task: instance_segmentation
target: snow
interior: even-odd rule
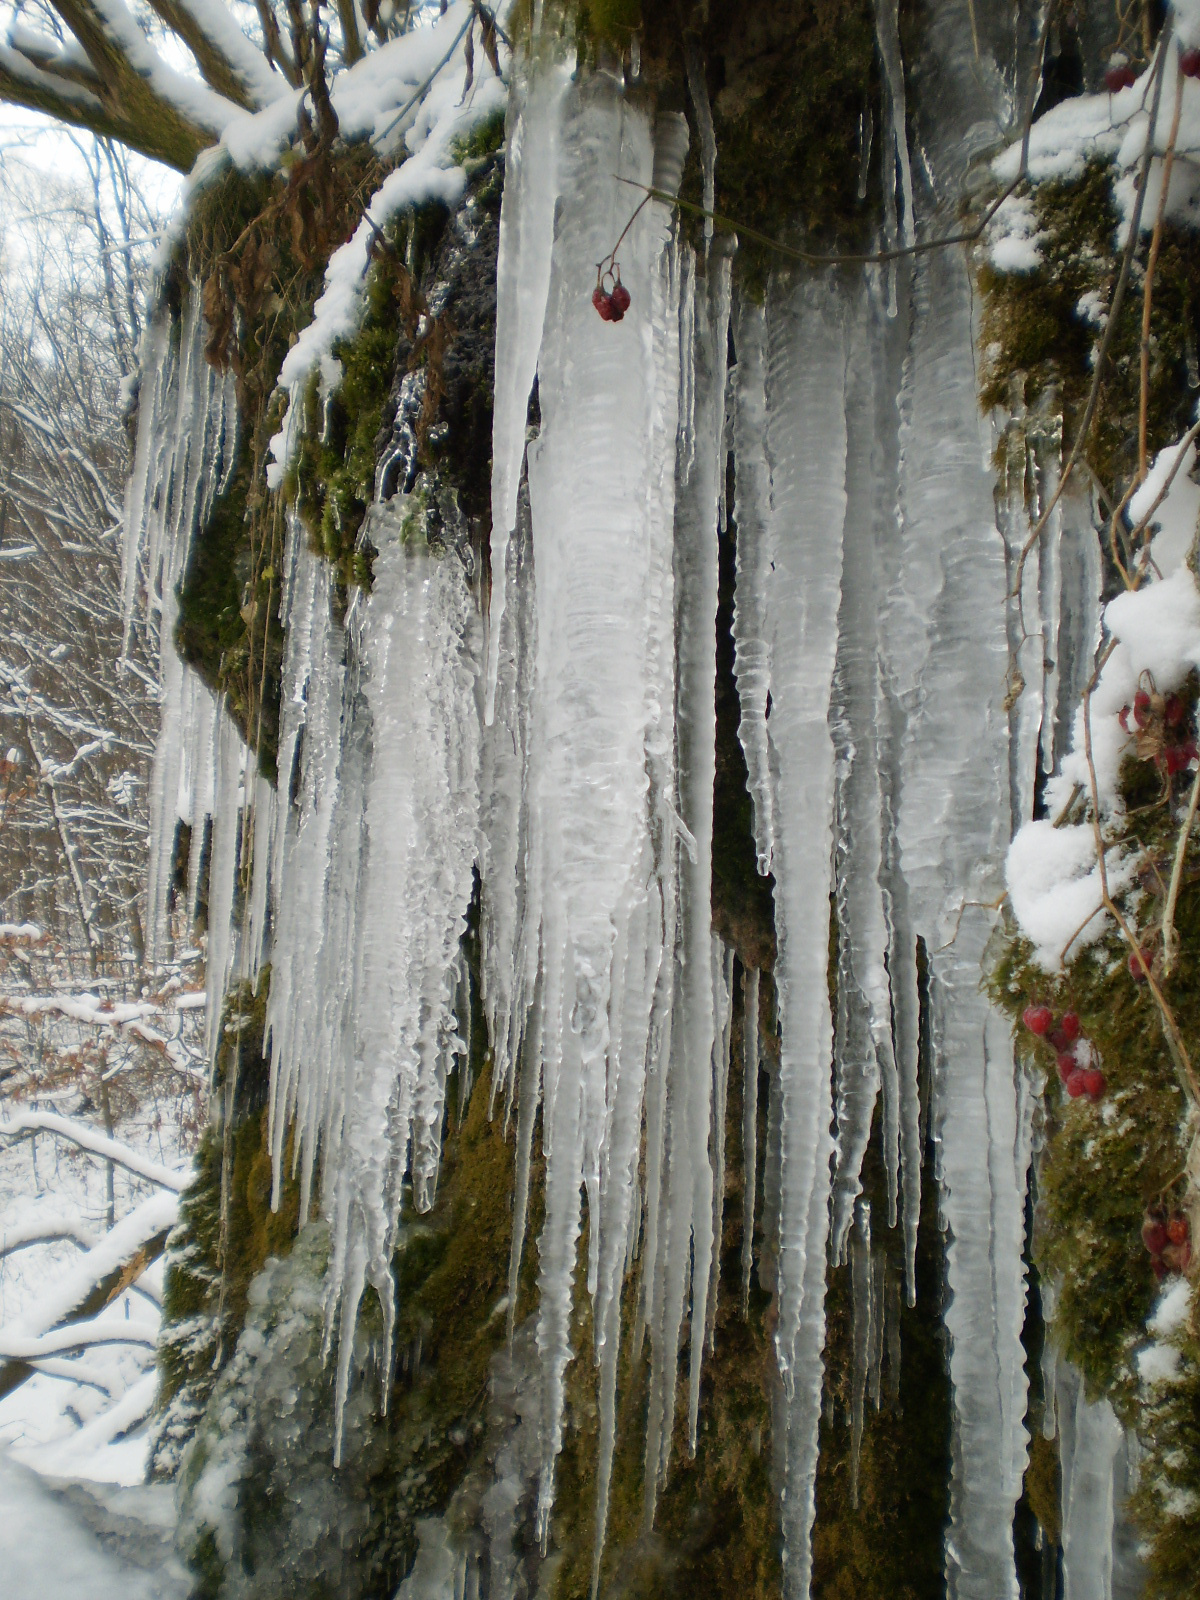
[[[373,245],[381,230],[402,210],[436,200],[452,207],[462,196],[468,178],[454,157],[458,143],[507,105],[508,88],[485,67],[467,94],[462,39],[470,9],[465,0],[457,0],[433,28],[416,30],[371,53],[336,79],[330,94],[345,137],[369,134],[379,143],[394,124],[396,108],[410,102],[414,83],[424,89],[402,134],[408,157],[389,173],[371,199],[351,239],[334,251],[327,264],[324,290],[315,307],[313,317],[284,360],[278,384],[291,392],[290,409],[295,412],[300,390],[309,374],[331,356],[336,341],[354,337],[365,310],[366,280]],[[288,132],[278,106],[255,118],[264,140],[254,159],[271,165]],[[267,467],[268,484],[278,487],[289,458],[291,435],[286,425],[271,441],[272,458]],[[248,132],[242,148],[249,151],[254,143]],[[419,83],[430,71],[435,75],[426,86]],[[457,42],[447,52],[447,41],[457,33]]]
[[[1172,1384],[1180,1381],[1183,1376],[1180,1351],[1173,1345],[1155,1342],[1139,1351],[1136,1357],[1136,1365],[1139,1377],[1145,1383],[1152,1386]]]
[[[1164,1292],[1147,1322],[1147,1329],[1157,1340],[1166,1341],[1186,1329],[1191,1310],[1192,1286],[1187,1278],[1181,1276],[1174,1279]]]
[[[1111,924],[1101,905],[1101,886],[1092,825],[1055,827],[1052,821],[1044,819],[1025,824],[1015,837],[1006,858],[1005,875],[1011,906],[1023,933],[1035,945],[1034,958],[1047,972],[1056,972],[1067,961],[1101,937]],[[1128,854],[1123,861],[1115,849],[1105,857],[1110,893],[1118,893],[1133,881],[1137,861],[1136,854]]]
[[[148,1160],[137,1151],[91,1129],[87,1124],[46,1112],[19,1112],[0,1120],[0,1139],[12,1139],[25,1133],[46,1132],[64,1137],[89,1152],[122,1165],[139,1177],[175,1193],[182,1192],[191,1179],[189,1170],[176,1171]]]
[[[5,1600],[78,1600],[82,1594],[93,1600],[184,1600],[190,1586],[173,1562],[164,1568],[160,1550],[153,1565],[140,1566],[123,1559],[86,1526],[68,1502],[43,1484],[28,1470],[0,1453],[0,1563],[3,1567]]]

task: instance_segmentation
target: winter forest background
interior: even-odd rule
[[[1200,1595],[1200,1348],[1190,1234],[1199,1223],[1200,595],[1200,8],[1186,0],[460,0],[8,0],[0,56],[0,1584],[4,1595],[447,1600],[673,1595],[1106,1600]]]

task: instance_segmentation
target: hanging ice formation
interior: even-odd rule
[[[164,651],[164,730],[155,766],[155,905],[164,904],[177,816],[193,824],[193,877],[206,813],[212,814],[209,979],[214,1019],[226,986],[270,955],[271,1139],[278,1195],[289,1137],[306,1213],[317,1177],[333,1240],[326,1325],[345,1399],[358,1303],[370,1283],[393,1327],[392,1261],[403,1184],[420,1210],[433,1203],[447,1072],[465,1048],[459,1034],[460,941],[477,868],[481,884],[481,997],[493,1054],[492,1102],[514,1119],[517,1173],[509,1317],[515,1317],[539,1114],[546,1187],[538,1256],[538,1533],[549,1535],[584,1211],[599,1393],[596,1572],[610,1500],[621,1326],[650,1351],[644,1482],[647,1524],[671,1464],[677,1371],[686,1329],[689,1440],[695,1448],[705,1343],[715,1327],[733,967],[711,934],[718,525],[726,513],[736,528],[735,665],[759,870],[774,874],[780,1058],[772,1073],[761,1201],[757,1197],[759,974],[744,973],[746,1232],[741,1281],[749,1294],[756,1227],[773,1245],[786,1595],[808,1594],[829,1259],[850,1260],[855,1292],[855,1417],[879,1390],[901,1290],[871,1253],[871,1230],[901,1222],[912,1299],[923,1158],[918,1036],[924,1007],[932,1066],[929,1115],[948,1265],[955,1432],[947,1573],[955,1600],[1017,1595],[1011,1525],[1025,1460],[1023,1211],[1032,1114],[1007,1031],[978,988],[1004,846],[1030,801],[1039,729],[1048,763],[1095,626],[1093,578],[1068,504],[1025,599],[1058,647],[1008,711],[1007,569],[1025,518],[1023,486],[994,507],[990,441],[977,415],[968,267],[952,250],[882,273],[779,273],[760,304],[734,294],[729,240],[688,247],[669,205],[641,208],[619,250],[632,307],[619,326],[596,317],[590,287],[636,204],[624,179],[674,193],[689,145],[685,119],[626,97],[619,77],[542,59],[512,90],[498,269],[490,611],[485,639],[466,547],[434,554],[420,535],[420,507],[398,496],[370,510],[375,586],[335,618],[330,573],[293,525],[287,555],[278,804],[247,766],[227,715]],[[129,520],[128,593],[139,549],[170,636],[176,583],[233,452],[233,389],[206,366],[195,293],[176,356],[160,332],[154,392],[144,396]],[[979,90],[971,41],[951,0],[934,6],[927,34],[937,93],[913,95],[931,188],[914,191],[894,3],[876,5],[888,100],[886,228],[900,240],[937,225],[975,145]],[[861,1167],[878,1105],[888,1215],[861,1196]],[[831,892],[837,916],[836,1010],[828,975]],[[1041,441],[1036,471],[1053,478],[1055,441]],[[713,151],[702,137],[706,194]]]

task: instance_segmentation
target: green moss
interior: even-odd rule
[[[452,147],[455,162],[460,165],[479,162],[502,151],[505,140],[506,117],[503,110],[498,110],[482,122],[475,126],[467,136],[456,139]]]
[[[262,1051],[270,972],[265,968],[256,992],[246,983],[226,997],[217,1060],[216,1093],[220,1093],[234,1071],[238,1077],[232,1117],[225,1130],[205,1129],[196,1158],[196,1175],[181,1199],[179,1221],[168,1242],[163,1299],[164,1332],[158,1352],[160,1382],[156,1408],[159,1417],[153,1461],[156,1471],[171,1472],[244,1325],[249,1284],[269,1257],[287,1255],[298,1226],[299,1186],[294,1178],[285,1178],[279,1211],[271,1211],[271,1171],[266,1104],[269,1064]],[[222,1228],[222,1171],[228,1151],[229,1198]]]
[[[270,1260],[241,1296],[254,1337],[243,1340],[208,1405],[183,1482],[183,1522],[193,1569],[224,1600],[306,1595],[352,1600],[394,1593],[416,1554],[416,1519],[446,1513],[473,1470],[484,1479],[489,1368],[506,1335],[504,1310],[512,1223],[513,1163],[503,1117],[491,1118],[486,1029],[473,993],[472,1059],[450,1078],[438,1192],[431,1213],[416,1216],[406,1196],[394,1266],[397,1290],[396,1363],[385,1415],[380,1405],[380,1306],[372,1290],[365,1296],[355,1332],[355,1372],[346,1409],[343,1466],[333,1469],[333,1365],[322,1356],[324,1285],[329,1243],[323,1222],[304,1228],[292,1257]],[[214,1531],[205,1474],[212,1470],[217,1491],[235,1483],[237,1510],[229,1525]],[[248,1193],[265,1192],[270,1170],[251,1161],[245,1170]],[[477,916],[473,913],[466,944],[471,973],[478,975]],[[278,1257],[277,1242],[258,1233],[239,1247],[256,1256],[263,1243]]]
[[[180,590],[175,646],[182,660],[194,668],[216,694],[225,696],[226,704],[247,743],[257,751],[261,771],[274,782],[278,739],[278,716],[283,650],[283,630],[279,611],[280,589],[275,567],[262,551],[262,496],[252,493],[253,462],[243,453],[228,489],[216,499],[207,523],[196,538]],[[273,526],[269,535],[272,551],[282,550]]]
[[[1200,1340],[1196,1333],[1193,1314],[1192,1324],[1172,1340],[1179,1352],[1179,1378],[1146,1392],[1138,1430],[1149,1457],[1142,1465],[1133,1505],[1136,1518],[1150,1537],[1145,1559],[1147,1573],[1146,1600],[1185,1600],[1198,1594],[1200,1582]]]
[[[1049,1081],[1043,1150],[1037,1171],[1034,1250],[1040,1273],[1057,1287],[1051,1336],[1083,1375],[1090,1398],[1108,1397],[1126,1426],[1138,1433],[1144,1453],[1134,1511],[1147,1547],[1148,1594],[1163,1599],[1193,1593],[1200,1547],[1200,1349],[1190,1331],[1181,1339],[1181,1381],[1152,1390],[1138,1379],[1136,1356],[1148,1339],[1146,1321],[1160,1293],[1139,1231],[1148,1207],[1182,1205],[1193,1117],[1167,1047],[1161,1015],[1151,992],[1130,973],[1127,948],[1114,930],[1052,978],[1033,964],[1031,947],[1012,934],[988,979],[993,998],[1011,1013],[1028,1070],[1044,1072]],[[1164,780],[1147,750],[1145,759],[1127,758],[1121,773],[1126,843],[1138,843],[1144,852],[1141,882],[1125,899],[1125,912],[1151,956],[1159,941],[1164,878],[1168,878],[1178,830]],[[1078,1013],[1082,1035],[1098,1052],[1107,1087],[1099,1103],[1069,1099],[1058,1085],[1052,1051],[1020,1025],[1021,1012],[1032,1003]],[[1174,919],[1181,953],[1172,976],[1157,979],[1189,1050],[1200,1032],[1200,854],[1193,845]],[[1056,1461],[1036,1438],[1025,1493],[1051,1538],[1057,1525]],[[1187,777],[1174,780],[1176,808]]]
[[[774,1600],[781,1587],[781,1539],[778,1496],[773,1474],[772,1420],[780,1389],[772,1336],[775,1309],[772,1294],[761,1285],[771,1277],[772,1262],[760,1267],[744,1314],[741,1287],[742,1202],[745,1178],[741,1163],[742,1074],[741,1067],[742,1016],[738,1008],[734,1017],[733,1052],[726,1120],[727,1175],[714,1349],[705,1352],[697,1449],[693,1457],[688,1446],[686,1374],[676,1387],[670,1471],[658,1494],[653,1532],[645,1529],[644,1453],[649,1372],[648,1349],[635,1358],[634,1316],[640,1290],[634,1275],[625,1284],[617,1404],[617,1440],[600,1592],[650,1600],[694,1592],[724,1600]],[[572,1347],[577,1353],[567,1373],[566,1433],[557,1468],[550,1569],[554,1600],[582,1600],[590,1594],[595,1534],[595,1466],[599,1432],[598,1385],[590,1302],[586,1292],[587,1232],[580,1241]],[[760,1081],[759,1156],[766,1152],[766,1077]]]
[[[1118,219],[1112,195],[1112,166],[1092,161],[1078,179],[1037,184],[1029,196],[1039,230],[1039,265],[1029,273],[1004,273],[985,263],[977,274],[983,297],[981,400],[985,407],[1012,405],[1015,383],[1032,410],[1044,401],[1062,408],[1068,437],[1073,439],[1093,382],[1092,359],[1100,332],[1079,308],[1086,296],[1093,305],[1107,305],[1119,266],[1115,250]],[[1168,226],[1156,270],[1152,301],[1147,433],[1150,455],[1179,437],[1189,423],[1196,392],[1189,372],[1195,365],[1197,315],[1200,310],[1200,253],[1193,234]],[[1107,489],[1118,491],[1136,470],[1142,302],[1138,272],[1131,279],[1109,355],[1086,455]]]
[[[864,1192],[871,1204],[872,1252],[883,1257],[881,1283],[899,1323],[899,1371],[894,1371],[886,1348],[879,1409],[865,1396],[863,1436],[858,1467],[858,1506],[852,1500],[853,1315],[850,1264],[830,1270],[826,1304],[825,1388],[816,1483],[816,1519],[813,1535],[813,1600],[933,1600],[944,1593],[944,1532],[949,1516],[952,1404],[943,1318],[944,1240],[938,1228],[935,1205],[925,1202],[919,1226],[916,1271],[916,1306],[908,1307],[903,1294],[904,1253],[903,1230],[886,1228],[886,1196],[877,1126],[863,1167]],[[927,1160],[922,1178],[928,1193],[934,1187],[932,1164]]]
[[[483,124],[457,153],[475,168],[461,214],[468,220],[474,243],[466,251],[446,209],[437,203],[421,207],[392,224],[368,271],[365,316],[357,335],[334,345],[341,376],[327,393],[315,374],[304,398],[304,426],[292,485],[315,545],[336,568],[342,585],[369,584],[373,552],[361,533],[372,500],[411,491],[418,471],[436,480],[438,504],[450,490],[460,498],[477,544],[484,544],[490,505],[490,444],[494,349],[494,278],[501,177],[502,118]],[[407,448],[408,479],[377,482],[378,466],[400,432]]]

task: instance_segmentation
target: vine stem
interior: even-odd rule
[[[1163,962],[1164,976],[1170,976],[1178,953],[1178,941],[1174,924],[1174,915],[1192,829],[1200,799],[1200,764],[1192,786],[1186,818],[1181,828],[1177,844],[1170,883],[1165,905],[1162,924],[1164,957]]]
[[[1085,691],[1082,701],[1085,751],[1092,802],[1092,823],[1100,882],[1102,905],[1113,917],[1130,947],[1159,1009],[1168,1049],[1193,1106],[1200,1106],[1200,1091],[1176,1019],[1153,973],[1140,944],[1110,892],[1101,822],[1097,777],[1094,763],[1090,716],[1091,697],[1104,661],[1111,655],[1114,644],[1109,644]]]
[[[1153,285],[1163,235],[1167,202],[1181,117],[1184,77],[1181,65],[1177,64],[1176,92],[1172,123],[1165,151],[1161,191],[1147,261],[1143,297],[1140,357],[1139,430],[1138,439],[1139,457],[1138,484],[1145,480],[1147,469],[1148,398],[1149,384],[1150,332]],[[1148,134],[1148,141],[1152,141],[1153,131],[1152,126]]]

